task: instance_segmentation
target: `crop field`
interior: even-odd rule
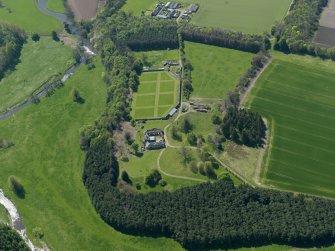
[[[53,29],[57,31],[63,29],[63,25],[59,21],[52,17],[44,14],[39,10],[34,0],[2,0],[4,7],[0,9],[0,20],[5,20],[10,23],[16,25],[21,28],[30,33],[37,32],[37,33],[49,35]]]
[[[74,62],[72,57],[71,48],[51,40],[51,38],[42,37],[40,41],[34,43],[31,39],[24,45],[21,53],[20,62],[16,67],[14,71],[10,72],[7,76],[0,81],[0,111],[3,111],[15,104],[31,96],[31,94],[45,82],[49,80],[52,76],[65,72]]]
[[[287,11],[292,0],[283,0],[279,1],[273,0],[227,0],[223,2],[222,0],[185,0],[186,3],[198,3],[200,7],[199,11],[192,18],[191,22],[197,25],[202,26],[224,28],[249,33],[255,34],[270,30],[275,21],[279,21],[283,18]]]
[[[168,114],[171,109],[177,104],[178,98],[179,82],[171,76],[166,72],[144,72],[140,77],[140,84],[137,92],[133,94],[132,111],[132,115],[135,119],[148,118],[156,118],[163,117]]]
[[[286,61],[275,59],[259,80],[249,96],[248,103],[253,110],[258,111],[267,118],[271,125],[272,137],[270,150],[265,161],[265,167],[266,172],[265,183],[284,189],[331,197],[335,197],[335,156],[334,152],[335,144],[335,102],[332,93],[335,93],[335,84],[334,63],[329,63],[331,67],[326,67],[326,62],[321,69],[318,64],[308,62],[303,56],[299,62],[295,56],[295,62],[286,57]]]
[[[254,54],[218,47],[190,42],[186,42],[185,45],[186,57],[191,63],[193,68],[192,75],[192,84],[194,90],[191,95],[192,98],[199,98],[197,97],[205,98],[224,99],[229,91],[233,90],[237,84],[240,78],[250,66],[251,60],[254,56]]]
[[[99,63],[100,59],[95,60],[96,69],[89,71],[84,64],[67,82],[64,87],[56,91],[51,97],[42,99],[40,104],[31,106],[21,111],[14,116],[0,122],[0,138],[12,139],[15,146],[9,149],[0,151],[0,184],[8,196],[13,200],[24,220],[30,238],[37,242],[33,237],[32,230],[38,226],[44,232],[44,240],[52,250],[182,250],[180,245],[168,238],[151,238],[130,236],[119,233],[103,222],[93,207],[82,181],[82,177],[84,158],[85,153],[79,149],[79,133],[82,127],[89,125],[103,112],[105,105],[106,90],[102,78],[103,66]],[[11,174],[19,177],[26,190],[25,199],[18,199],[9,189],[8,178]],[[71,91],[75,86],[85,100],[85,104],[78,104],[72,101]]]
[[[48,1],[47,5],[46,5],[49,10],[59,13],[64,13],[65,10],[63,0],[48,0]]]

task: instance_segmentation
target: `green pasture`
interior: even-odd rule
[[[0,20],[8,22],[17,26],[23,29],[29,33],[33,33],[36,32],[40,34],[46,35],[50,35],[53,30],[59,31],[63,29],[63,25],[59,21],[53,17],[46,15],[39,10],[36,4],[35,0],[2,0],[4,7],[0,9]],[[59,0],[51,0],[54,1],[61,1]]]
[[[152,68],[161,68],[163,67],[163,63],[168,60],[172,60],[179,61],[179,51],[177,50],[152,50],[154,51],[138,52],[134,52],[136,58],[141,59],[144,64],[144,66]]]
[[[193,15],[191,22],[197,25],[201,26],[222,28],[245,32],[243,33],[259,34],[265,31],[270,31],[271,27],[276,21],[280,21],[284,17],[288,10],[291,0],[283,0],[279,1],[275,0],[224,0],[226,1],[218,0],[184,0],[183,2],[191,4],[192,3],[198,3],[200,7],[199,11]]]
[[[6,209],[1,204],[0,207],[0,223],[2,223],[9,224],[11,220],[10,219],[9,215]]]
[[[69,47],[58,42],[54,42],[51,38],[42,37],[40,41],[34,42],[29,38],[27,43],[25,43],[21,52],[20,63],[16,65],[15,70],[11,72],[0,81],[0,111],[3,111],[15,104],[26,99],[28,97],[46,81],[47,81],[53,76],[64,73],[74,62],[72,55],[72,49]]]
[[[129,13],[133,13],[135,15],[139,15],[143,12],[141,11],[145,12],[149,10],[152,10],[157,2],[159,1],[155,0],[126,0],[126,4],[122,7],[122,10]]]
[[[135,119],[148,118],[154,118],[163,117],[168,114],[171,109],[177,104],[178,100],[178,92],[179,88],[177,79],[176,79],[166,72],[145,72],[140,77],[140,84],[137,92],[133,93],[132,110],[132,115]]]
[[[186,57],[191,63],[193,68],[192,75],[192,79],[193,91],[191,95],[192,98],[205,98],[224,99],[228,93],[234,89],[240,78],[250,66],[251,60],[254,56],[254,54],[219,47],[189,42],[185,42]]]
[[[271,149],[265,160],[267,172],[265,178],[265,182],[276,187],[289,190],[331,197],[335,197],[335,185],[333,181],[335,176],[335,157],[334,153],[335,141],[335,102],[332,93],[335,93],[335,75],[333,71],[334,63],[330,67],[326,67],[327,61],[318,64],[309,58],[295,56],[293,60],[280,56],[280,59],[275,59],[259,80],[249,96],[247,105],[267,118],[272,129]]]
[[[47,5],[46,5],[49,10],[59,13],[64,13],[65,11],[63,0],[48,0],[48,1]]]
[[[79,134],[82,127],[92,124],[105,109],[105,102],[106,90],[102,78],[103,67],[98,57],[95,62],[96,68],[90,71],[83,65],[66,83],[64,87],[58,90],[50,97],[42,99],[40,104],[28,107],[11,117],[0,122],[0,138],[8,138],[13,140],[15,147],[0,151],[0,185],[14,202],[23,218],[30,238],[37,243],[32,234],[32,230],[37,227],[41,228],[44,234],[44,240],[50,249],[55,250],[181,250],[180,245],[170,239],[137,237],[121,234],[103,222],[92,205],[82,180],[84,153],[79,146]],[[21,199],[15,196],[9,188],[8,179],[9,175],[16,175],[22,182],[26,191],[25,198]],[[71,92],[74,88],[78,89],[85,103],[79,104],[72,101]]]

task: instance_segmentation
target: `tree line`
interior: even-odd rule
[[[9,227],[3,224],[0,224],[0,249],[3,250],[9,250],[26,251],[30,251],[29,247],[26,244],[17,232]]]
[[[201,27],[189,24],[185,24],[180,27],[179,31],[184,39],[189,41],[218,46],[233,49],[249,52],[256,53],[265,48],[265,40],[267,39],[260,35],[252,35],[234,31],[215,28],[209,28]]]
[[[0,79],[3,77],[6,71],[13,67],[18,63],[22,46],[26,39],[26,36],[24,32],[18,28],[12,25],[6,23],[0,22]]]

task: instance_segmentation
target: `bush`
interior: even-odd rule
[[[127,172],[126,171],[122,171],[121,175],[121,179],[127,183],[130,184],[132,184],[132,182]]]
[[[53,40],[57,42],[60,41],[60,40],[56,31],[52,31],[51,35]]]
[[[36,42],[40,40],[40,38],[39,34],[35,33],[34,33],[31,38],[32,38],[33,41]]]
[[[17,177],[13,176],[10,176],[9,179],[9,183],[12,190],[18,197],[23,198],[25,197],[25,190],[23,186]]]
[[[197,138],[195,134],[194,133],[190,133],[187,135],[187,139],[188,141],[191,146],[196,146],[197,144]]]
[[[182,141],[182,137],[178,132],[178,130],[176,126],[173,126],[171,130],[171,135],[173,139],[181,142]]]
[[[191,161],[193,162],[190,162],[189,167],[192,173],[197,174],[199,170],[196,162],[195,161]]]
[[[167,184],[168,183],[164,180],[160,180],[159,183],[160,186],[165,187]]]
[[[151,172],[152,173],[148,175],[145,180],[145,184],[153,188],[154,187],[157,185],[162,178],[161,175],[158,170],[154,170]]]
[[[74,102],[79,103],[84,103],[84,100],[81,96],[79,91],[77,90],[79,89],[74,88],[72,91],[72,98]]]
[[[182,132],[186,133],[190,133],[193,129],[193,125],[191,123],[189,118],[187,117],[185,117],[182,121],[180,128]]]

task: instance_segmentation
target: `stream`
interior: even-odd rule
[[[12,201],[7,198],[0,188],[0,204],[4,206],[8,212],[11,219],[11,224],[12,228],[18,232],[22,238],[32,251],[46,251],[50,249],[44,247],[43,249],[35,247],[34,245],[28,237],[26,233],[26,229],[23,223],[23,220],[20,216],[17,209]],[[37,5],[40,10],[47,15],[54,17],[63,23],[67,23],[71,28],[70,28],[73,35],[75,35],[80,40],[80,36],[70,20],[69,20],[65,14],[53,12],[47,9],[46,6],[48,0],[36,0]],[[13,115],[28,106],[34,103],[34,99],[30,99],[23,104],[11,108],[6,112],[0,115],[0,120],[5,119]],[[85,62],[86,57],[83,55],[79,63],[74,65],[67,70],[64,74],[61,80],[64,83],[76,70],[79,66]],[[91,48],[87,40],[81,47],[86,55],[94,56],[96,55]],[[37,92],[36,97],[39,98],[46,96],[48,92],[48,88],[53,86],[46,86],[48,87],[43,87]]]

